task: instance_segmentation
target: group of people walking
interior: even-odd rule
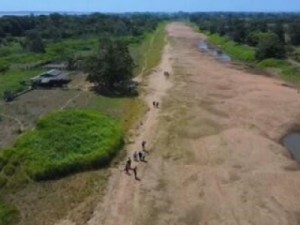
[[[153,107],[155,108],[159,108],[159,102],[153,101]]]
[[[133,160],[136,162],[147,162],[145,158],[146,158],[146,154],[148,154],[148,152],[146,149],[146,141],[142,141],[141,146],[142,146],[142,150],[137,152],[137,151],[134,152],[132,156]],[[132,167],[132,162],[131,157],[128,157],[128,158],[125,165],[124,171],[125,171],[127,175],[131,175],[130,171],[132,171],[136,180],[140,180],[137,175],[137,166]],[[155,101],[153,101],[153,108],[159,108],[159,102]]]
[[[133,158],[135,162],[147,162],[145,158],[146,157],[146,153],[148,153],[146,149],[146,141],[143,141],[142,144],[142,150],[138,152],[134,152],[133,154]],[[132,167],[132,161],[130,157],[129,157],[126,162],[125,168],[124,169],[127,174],[131,176],[130,171],[133,171],[134,176],[136,180],[140,180],[139,179],[137,175],[137,166]]]

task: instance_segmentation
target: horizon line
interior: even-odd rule
[[[43,13],[50,13],[54,12],[61,13],[107,13],[119,14],[124,13],[164,13],[168,14],[173,13],[300,13],[300,10],[298,11],[254,11],[256,10],[250,11],[239,11],[235,10],[229,11],[231,10],[219,10],[199,11],[185,11],[181,10],[175,11],[121,11],[117,12],[109,11],[79,11],[59,10],[48,10],[50,11],[44,10],[0,10],[0,13],[32,13],[36,12]]]

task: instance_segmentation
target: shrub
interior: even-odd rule
[[[3,173],[7,176],[12,176],[15,172],[15,167],[12,165],[9,164],[7,165],[3,168]]]
[[[0,205],[0,225],[12,225],[17,224],[17,223],[19,219],[19,215],[18,210],[14,207],[10,205],[6,204],[5,204],[1,202]]]
[[[7,178],[5,176],[1,175],[0,176],[0,188],[4,187],[5,186],[7,182]]]

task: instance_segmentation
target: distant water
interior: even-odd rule
[[[0,17],[7,16],[27,16],[32,15],[36,16],[43,15],[49,15],[53,13],[56,13],[68,15],[87,15],[92,13],[90,12],[56,12],[48,11],[50,12],[42,11],[27,11],[23,12],[21,11],[19,12],[0,12]]]
[[[300,162],[300,133],[296,132],[295,133],[291,133],[287,135],[287,136],[283,138],[283,144],[288,150],[294,159]]]
[[[231,57],[226,54],[225,53],[221,51],[221,52],[214,48],[210,47],[209,46],[207,42],[205,41],[200,41],[199,45],[199,49],[203,52],[205,52],[213,56],[218,60],[225,63],[231,61]]]

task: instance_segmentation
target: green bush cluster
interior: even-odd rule
[[[255,50],[249,46],[241,45],[235,42],[229,40],[228,38],[219,36],[218,34],[212,34],[208,36],[208,41],[215,45],[219,46],[229,55],[233,58],[237,60],[248,62],[254,62],[255,60]]]
[[[0,202],[0,225],[12,225],[17,224],[17,223],[19,219],[19,214],[16,208],[10,205],[6,204],[5,204],[2,202]]]
[[[296,83],[299,83],[300,81],[300,68],[293,65],[287,61],[286,60],[272,59],[266,59],[257,64],[259,65],[258,66],[263,69],[268,68],[273,68],[278,69],[281,76],[284,80]]]
[[[1,160],[4,174],[11,175],[15,172],[11,167],[8,167],[4,164],[17,165],[16,161],[20,163],[21,167],[32,179],[37,180],[52,179],[64,176],[74,172],[86,170],[107,165],[113,157],[120,149],[123,143],[121,126],[118,121],[99,114],[94,112],[84,111],[71,110],[67,111],[56,112],[42,118],[37,123],[36,130],[27,133],[18,140],[14,148],[5,150],[2,155]]]

